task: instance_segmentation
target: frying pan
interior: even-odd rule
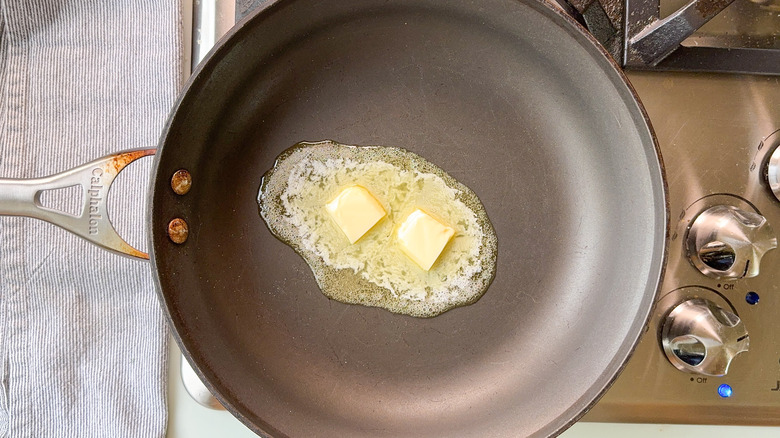
[[[172,112],[157,149],[148,213],[151,260],[161,300],[184,354],[225,407],[258,434],[272,436],[550,436],[561,432],[587,411],[619,373],[643,331],[663,272],[668,211],[662,165],[649,121],[625,77],[595,41],[570,18],[551,5],[531,0],[281,0],[268,2],[226,36],[194,74]],[[408,317],[377,309],[330,301],[321,294],[308,267],[294,251],[271,235],[259,215],[256,199],[262,176],[282,151],[298,142],[329,139],[348,144],[398,146],[422,155],[474,190],[487,210],[499,241],[497,274],[487,293],[476,303],[427,320]],[[89,229],[90,193],[85,194],[85,216],[70,225],[35,206],[36,191],[53,180],[5,181],[0,207],[5,214],[26,214],[53,221],[94,241],[104,230],[103,221]],[[152,151],[133,151],[90,164],[65,176],[101,170],[109,181],[128,161]],[[182,168],[191,175],[191,189],[184,196],[171,190],[171,176]],[[107,247],[119,252],[131,252],[117,236]],[[95,206],[95,217],[106,213],[103,206]]]

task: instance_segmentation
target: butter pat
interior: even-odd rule
[[[447,226],[420,209],[413,211],[398,229],[397,236],[400,247],[405,254],[424,270],[428,271],[439,257],[442,251],[454,234],[454,229]]]
[[[337,197],[325,206],[328,212],[352,244],[356,242],[378,222],[386,215],[384,208],[368,190],[361,186],[355,185],[343,189]]]

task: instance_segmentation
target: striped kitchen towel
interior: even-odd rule
[[[0,437],[164,437],[166,424],[167,329],[147,263],[111,254],[47,223],[31,219],[0,217]],[[46,176],[122,149],[154,146],[182,82],[180,2],[173,0],[86,1],[82,0],[0,0],[0,178],[24,178]],[[151,159],[144,159],[121,174],[108,199],[115,227],[135,246],[145,247],[143,231],[146,189],[150,181]],[[78,211],[82,201],[72,190],[65,189],[42,194],[42,202],[54,208]]]

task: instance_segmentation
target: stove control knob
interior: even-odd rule
[[[766,166],[765,171],[766,179],[772,192],[777,199],[780,200],[780,147],[776,147],[774,151],[771,154]]]
[[[699,298],[695,298],[680,303],[668,315],[663,323],[661,336],[663,349],[669,361],[679,370],[711,376],[723,376],[727,374],[730,365],[735,356],[748,350],[749,346],[748,332],[738,316],[721,308],[709,300]]]
[[[766,252],[777,247],[777,240],[771,228],[764,217],[756,213],[744,211],[732,206],[718,205],[705,210],[696,217],[689,228],[686,241],[687,254],[694,266],[707,276],[719,279],[734,279],[754,277],[759,274],[760,260]]]

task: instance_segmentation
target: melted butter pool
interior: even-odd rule
[[[474,303],[485,293],[496,272],[497,238],[484,208],[474,192],[422,157],[401,148],[377,146],[349,146],[330,141],[313,143],[298,143],[281,154],[272,169],[264,175],[258,198],[261,216],[272,233],[295,250],[309,265],[322,292],[331,299],[346,303],[380,307],[393,312],[418,317],[433,317],[455,307]],[[430,270],[423,270],[403,253],[396,241],[397,228],[416,207],[431,213],[456,230],[455,234]],[[351,244],[326,211],[325,205],[351,184],[368,188],[388,214],[355,243]]]

